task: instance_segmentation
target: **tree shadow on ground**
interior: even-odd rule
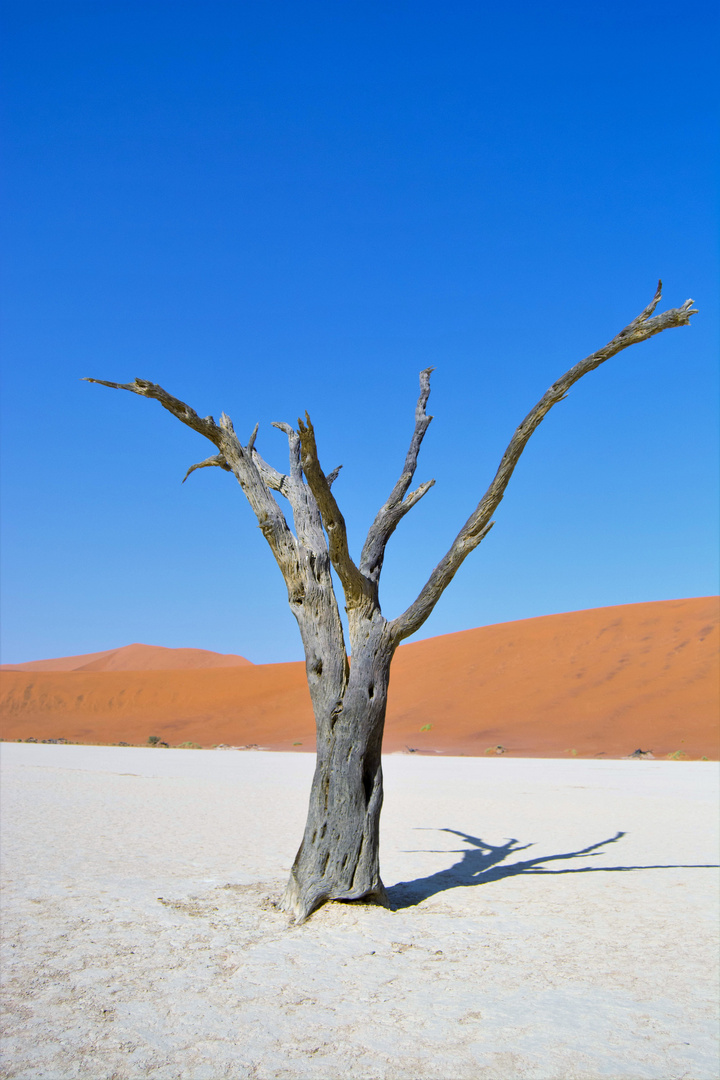
[[[446,828],[437,830],[458,836],[472,847],[461,849],[422,849],[428,851],[442,853],[462,853],[462,858],[450,867],[423,878],[398,883],[386,889],[391,906],[395,910],[414,906],[434,895],[454,887],[481,885],[515,876],[588,873],[595,872],[624,872],[657,869],[696,868],[715,868],[717,864],[677,864],[630,866],[588,866],[553,869],[545,869],[545,864],[555,861],[564,861],[585,856],[592,857],[605,854],[598,849],[622,839],[627,834],[621,831],[613,836],[576,851],[565,852],[507,863],[508,857],[529,848],[534,844],[520,845],[516,839],[509,839],[503,845],[494,845],[458,830]]]

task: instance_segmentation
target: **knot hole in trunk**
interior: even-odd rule
[[[370,801],[374,787],[376,771],[374,768],[366,765],[363,771],[363,776],[362,778],[366,808]]]

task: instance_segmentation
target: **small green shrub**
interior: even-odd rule
[[[429,723],[422,726],[421,725],[420,731],[423,732],[428,731],[432,729],[432,725],[433,724]]]
[[[159,737],[160,736],[152,735],[148,737],[148,744],[151,746],[157,746],[160,741],[161,741]]]
[[[191,741],[186,741],[178,745],[178,748],[195,749],[201,749],[201,746],[195,742]]]

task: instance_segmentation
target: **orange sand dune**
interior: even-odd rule
[[[389,752],[411,749],[421,752],[478,755],[499,744],[518,756],[606,755],[620,757],[640,748],[661,756],[679,751],[691,758],[719,756],[718,598],[710,597],[594,609],[479,628],[402,646],[394,659],[384,748]],[[85,743],[144,743],[154,734],[171,744],[192,740],[204,746],[257,744],[270,749],[314,750],[314,726],[302,663],[166,670],[125,670],[113,665],[118,653],[151,647],[129,646],[127,650],[76,658],[80,670],[41,670],[39,664],[3,671],[0,713],[4,740],[62,738]],[[157,650],[158,654],[186,652],[195,655],[200,650]]]
[[[251,665],[250,661],[238,655],[217,653],[204,650],[188,648],[169,648],[145,645],[136,643],[113,650],[89,654],[0,666],[0,671],[14,670],[55,672],[64,671],[141,671],[233,667]]]

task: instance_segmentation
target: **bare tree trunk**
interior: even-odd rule
[[[391,659],[399,642],[420,629],[463,562],[489,532],[494,514],[529,438],[554,405],[563,400],[574,383],[616,354],[669,328],[688,325],[695,310],[690,299],[679,308],[653,315],[661,296],[661,282],[651,303],[605,346],[578,363],[556,381],[516,429],[491,484],[414,601],[403,613],[389,623],[381,616],[377,588],[387,543],[400,521],[434,485],[432,479],[410,491],[423,438],[432,419],[424,411],[429,397],[431,367],[421,372],[414,430],[400,477],[372,523],[357,566],[349,553],[345,522],[331,489],[339,470],[325,474],[319,463],[313,427],[307,414],[296,430],[286,423],[274,424],[289,438],[290,472],[283,475],[262,459],[255,447],[257,424],[246,446],[241,444],[227,415],[204,417],[157,385],[140,379],[128,384],[87,379],[157,400],[171,414],[214,444],[218,453],[189,468],[185,478],[198,468],[216,466],[234,474],[249,502],[286,582],[289,603],[298,623],[305,651],[307,679],[317,724],[317,761],[305,831],[283,899],[284,908],[300,922],[325,901],[367,899],[388,903],[379,870],[379,820],[383,797],[381,751]],[[352,664],[348,661],[330,567],[340,578],[348,612]],[[273,493],[284,495],[292,508],[295,530],[291,529]]]
[[[358,637],[352,656],[348,683],[343,696],[333,710],[317,717],[317,758],[303,840],[294,863],[282,903],[283,909],[302,922],[326,900],[372,900],[386,906],[387,900],[379,869],[379,823],[383,797],[381,754],[390,668],[395,646],[385,621],[377,610],[372,617],[356,621],[359,634],[351,633],[351,641]]]

